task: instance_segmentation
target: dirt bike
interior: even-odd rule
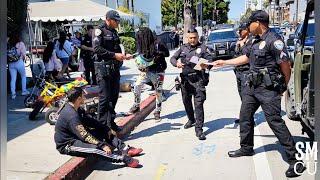
[[[37,99],[33,104],[33,110],[29,115],[29,119],[31,120],[35,120],[38,113],[43,111],[45,108],[54,106],[58,107],[63,103],[62,99],[66,97],[66,93],[72,89],[76,87],[82,87],[88,84],[88,83],[85,79],[81,78],[77,78],[76,80],[58,87],[58,85],[50,83],[46,81],[45,81],[43,89]]]
[[[84,103],[82,106],[85,111],[86,114],[91,116],[92,118],[96,119],[98,118],[98,114],[99,98],[98,99],[99,90],[98,86],[93,86],[95,87],[85,87],[83,88],[85,100],[84,99]],[[61,112],[61,111],[68,102],[67,98],[65,97],[61,99],[57,105],[52,106],[46,111],[45,115],[45,119],[49,124],[54,125],[57,121]]]

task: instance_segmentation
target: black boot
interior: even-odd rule
[[[246,150],[239,149],[234,151],[229,151],[228,153],[229,157],[235,157],[248,156],[252,156],[254,155],[254,151],[252,150],[244,151]]]
[[[192,125],[193,127],[195,123],[189,120],[184,126],[184,129],[187,129],[192,127]]]
[[[157,111],[154,113],[154,117],[157,122],[160,122],[161,121],[160,112],[161,111]]]
[[[196,137],[197,136],[199,140],[206,140],[205,134],[202,132],[198,132],[200,133],[196,133]]]

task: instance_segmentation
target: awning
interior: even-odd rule
[[[30,3],[29,5],[30,21],[40,21],[44,22],[51,21],[51,22],[68,20],[66,21],[83,21],[81,20],[90,21],[97,21],[101,19],[105,19],[106,12],[113,9],[97,3],[93,2],[89,0],[72,0],[68,1],[56,1],[42,2]],[[121,18],[126,19],[131,19],[135,17],[129,14],[118,11]]]

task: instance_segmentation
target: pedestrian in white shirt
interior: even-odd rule
[[[66,71],[68,77],[70,78],[70,76],[68,68],[69,61],[70,57],[72,54],[74,48],[72,46],[71,42],[67,41],[66,38],[66,33],[62,31],[61,33],[60,31],[60,36],[58,40],[56,41],[55,48],[56,53],[57,57],[61,60],[62,64],[63,64],[61,72],[62,76]]]

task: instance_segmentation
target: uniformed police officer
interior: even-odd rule
[[[240,142],[241,148],[235,151],[228,152],[229,157],[253,156],[254,152],[253,150],[254,142],[254,123],[251,118],[259,107],[261,106],[266,118],[266,120],[281,144],[284,148],[290,165],[286,173],[286,177],[296,177],[306,169],[302,163],[298,162],[295,156],[296,152],[294,141],[284,121],[281,117],[281,95],[285,89],[285,85],[289,82],[291,71],[289,57],[281,37],[275,33],[270,31],[268,26],[269,22],[269,16],[265,11],[259,10],[253,12],[250,18],[250,24],[249,28],[251,33],[256,36],[253,40],[251,46],[251,51],[239,57],[227,61],[219,60],[213,63],[214,66],[230,65],[235,65],[244,64],[250,62],[250,73],[246,76],[247,82],[242,94],[242,102],[240,116],[240,132],[241,140]]]
[[[120,40],[116,30],[115,30],[118,26],[120,21],[120,17],[118,12],[113,10],[107,11],[105,23],[97,29],[95,30],[93,40],[93,45],[95,52],[97,55],[97,62],[95,62],[95,70],[97,78],[98,83],[100,88],[99,99],[99,120],[102,124],[106,125],[118,133],[121,129],[115,124],[114,120],[116,116],[115,109],[119,94],[120,82],[120,68],[124,60],[130,59],[132,56],[131,54],[125,55],[121,53]]]
[[[249,35],[248,22],[243,22],[239,27],[239,34],[240,36],[236,44],[235,53],[236,51],[236,56],[240,56],[246,54],[250,49],[250,41],[251,35],[249,38]],[[249,63],[245,63],[247,64],[240,65],[235,67],[234,71],[236,76],[238,92],[241,100],[242,100],[242,88],[244,85],[245,84],[244,79],[244,75],[249,71],[249,67],[250,67]],[[238,119],[234,121],[236,122],[234,123],[239,123],[239,119]]]
[[[209,76],[205,69],[201,70],[202,71],[194,70],[195,64],[190,62],[190,59],[194,56],[212,61],[212,57],[208,51],[206,46],[200,43],[199,42],[199,37],[196,29],[192,29],[188,31],[188,43],[181,46],[179,50],[171,57],[171,64],[176,67],[182,68],[182,73],[180,74],[181,80],[181,90],[183,102],[188,117],[188,121],[184,127],[186,129],[192,127],[195,123],[195,128],[196,136],[201,140],[205,140],[206,138],[203,132],[204,114],[203,104],[206,99],[206,91],[205,86],[207,85]],[[194,96],[194,103],[195,109],[193,109],[192,100],[192,96]]]
[[[96,78],[96,76],[94,68],[93,55],[94,49],[92,46],[92,36],[94,28],[92,25],[88,25],[87,28],[87,34],[85,34],[84,38],[81,43],[81,47],[82,51],[81,52],[84,62],[83,62],[85,70],[85,76],[88,83],[93,85],[97,85]],[[91,78],[90,73],[92,73],[92,81],[91,83]]]

